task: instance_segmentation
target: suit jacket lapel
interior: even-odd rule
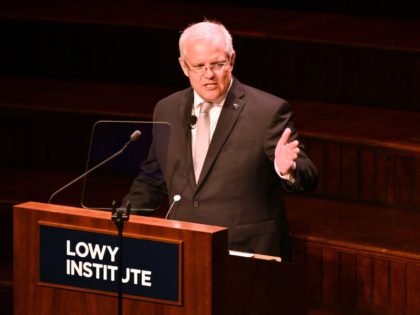
[[[189,181],[195,183],[195,179],[193,166],[192,155],[191,134],[190,123],[192,110],[193,98],[193,90],[191,89],[180,99],[179,108],[179,114],[181,126],[179,126],[182,131],[177,140],[176,138],[176,150],[183,150],[182,155],[183,159],[185,159],[185,164],[188,168],[187,174]]]
[[[187,92],[181,101],[181,113],[184,118],[183,129],[184,127],[184,137],[180,141],[182,144],[181,148],[185,148],[183,156],[185,159],[187,167],[189,168],[188,173],[188,177],[189,181],[195,184],[194,166],[192,158],[191,131],[191,119],[192,107],[194,100],[194,94],[192,88],[188,93]]]
[[[197,183],[197,189],[198,189],[207,175],[216,158],[234,126],[245,105],[245,102],[242,98],[244,94],[240,83],[235,79],[228,94],[220,115],[218,122],[209,147],[200,176],[199,180]]]

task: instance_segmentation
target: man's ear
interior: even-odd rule
[[[189,77],[189,74],[188,69],[184,61],[180,56],[178,59],[178,60],[182,70],[185,75],[185,76]]]
[[[230,58],[230,64],[233,71],[233,69],[235,62],[236,58],[236,54],[237,53],[233,52]]]

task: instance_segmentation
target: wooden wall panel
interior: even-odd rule
[[[4,40],[4,49],[3,55],[9,57],[7,63],[2,64],[2,73],[32,77],[43,77],[98,81],[106,80],[121,83],[142,83],[182,87],[186,81],[177,63],[179,34],[177,29],[170,29],[163,27],[136,27],[129,25],[101,22],[103,23],[84,23],[77,19],[79,23],[72,23],[58,19],[37,19],[29,20],[3,19],[0,34]],[[153,52],[149,49],[144,49],[145,41],[155,48]],[[9,34],[4,33],[3,29],[9,29]],[[70,20],[72,13],[68,12]]]
[[[328,167],[324,167],[320,180],[324,181],[325,189],[325,193],[330,196],[334,196],[341,197],[341,176],[342,178],[341,169],[341,149],[339,144],[330,142],[325,144],[325,150],[324,165]]]
[[[340,97],[345,95],[346,83],[351,85],[357,84],[358,80],[353,80],[355,72],[355,68],[350,67],[350,71],[348,71],[346,64],[352,63],[352,60],[346,58],[346,48],[340,47],[336,47],[336,50],[328,50],[326,53],[327,56],[325,64],[326,79],[325,84],[326,93],[330,99],[339,99]]]
[[[94,122],[100,119],[106,119],[107,117],[99,115],[92,115],[69,113],[56,113],[52,111],[48,111],[23,109],[2,110],[2,114],[0,118],[0,124],[6,123],[2,128],[2,132],[11,144],[6,151],[0,168],[11,169],[29,169],[41,171],[45,170],[80,171],[84,169],[89,145],[91,131]]]
[[[413,193],[412,198],[413,198],[412,203],[413,209],[414,209],[418,211],[420,208],[420,193],[417,192],[420,192],[420,157],[416,156],[414,159],[413,164],[413,171],[412,169],[413,175],[412,189]]]
[[[390,49],[369,43],[369,38],[376,43],[379,35],[375,32],[362,36],[364,45],[357,41],[361,28],[359,19],[352,20],[347,17],[344,22],[340,16],[326,23],[325,16],[313,14],[306,25],[298,15],[282,13],[289,20],[288,31],[282,31],[283,23],[274,28],[259,20],[265,18],[276,19],[275,14],[254,16],[250,10],[249,18],[251,22],[256,21],[254,28],[242,27],[238,21],[226,17],[225,25],[231,26],[238,55],[235,72],[242,81],[287,98],[303,98],[376,107],[401,108],[419,110],[420,94],[418,87],[420,83],[420,57],[417,50],[413,51],[392,41]],[[80,13],[71,12],[62,20],[58,17],[44,21],[38,17],[31,19],[3,19],[0,31],[4,48],[1,69],[3,73],[33,77],[68,78],[87,80],[106,80],[115,82],[146,83],[164,86],[184,87],[187,83],[177,63],[177,43],[180,29],[184,27],[185,19],[183,15],[173,14],[173,21],[160,25],[152,22],[148,25],[124,21],[124,14],[120,16],[120,23],[108,23],[101,17],[101,23],[84,22],[78,19]],[[143,47],[144,41],[157,48],[153,52]],[[344,37],[337,34],[331,34],[329,27],[339,27],[334,31],[343,32]],[[378,21],[370,26],[381,28]],[[385,27],[390,28],[389,21],[383,21]],[[72,18],[77,20],[77,24],[69,22]],[[92,20],[97,22],[98,17],[92,16]],[[402,31],[408,30],[403,24]],[[347,32],[356,32],[352,36]],[[416,46],[410,42],[407,46]]]
[[[307,256],[306,243],[303,241],[295,239],[293,239],[291,240],[292,244],[292,258],[293,262],[300,264],[305,264],[306,260],[307,262],[306,254]]]
[[[269,63],[264,63],[261,71],[264,75],[258,86],[275,94],[290,98],[314,99],[332,102],[354,104],[366,106],[418,110],[419,91],[415,89],[414,82],[419,82],[419,76],[412,69],[418,67],[419,56],[403,50],[389,50],[376,47],[361,47],[357,45],[343,45],[336,43],[322,43],[315,41],[291,41],[284,38],[262,38],[261,43],[268,53],[261,60],[269,60]],[[240,51],[238,48],[238,56],[242,55],[241,51],[248,52],[246,56],[238,59],[237,67],[238,73],[244,82],[254,83],[254,75],[248,76],[243,74],[241,69],[246,68],[250,63],[247,58],[253,58],[249,51],[260,55],[260,51],[254,51],[252,46],[253,38],[247,42],[241,37]],[[282,73],[281,77],[277,73]]]
[[[357,255],[353,253],[348,253],[340,252],[339,285],[339,293],[340,291],[338,303],[348,308],[353,309],[356,307],[357,295]]]
[[[413,194],[415,193],[412,188],[413,187],[415,174],[414,163],[413,157],[409,156],[397,156],[395,162],[395,176],[396,184],[394,185],[395,193],[395,204],[403,207],[411,204]]]
[[[323,303],[325,305],[336,305],[338,300],[339,288],[339,255],[335,250],[323,249],[322,252],[322,273],[323,277],[322,281]]]
[[[357,278],[357,308],[362,311],[366,311],[370,309],[371,302],[373,297],[372,276],[373,265],[372,258],[367,256],[361,255],[357,255],[357,270],[356,274]]]
[[[310,157],[313,162],[317,168],[319,173],[319,180],[316,188],[314,192],[321,195],[324,194],[325,188],[325,176],[328,174],[324,174],[329,168],[324,165],[325,161],[325,153],[324,146],[323,142],[316,139],[311,138],[307,137],[303,137],[301,141],[304,143],[306,150]]]
[[[392,315],[406,314],[407,290],[407,281],[406,270],[407,264],[403,262],[390,261],[390,306],[389,313]]]
[[[387,313],[389,308],[390,292],[390,264],[389,260],[376,258],[373,261],[373,279],[372,302],[372,308],[375,312],[382,313]]]
[[[414,56],[408,56],[405,58],[396,58],[395,62],[390,66],[391,78],[392,82],[390,86],[391,96],[392,102],[395,104],[402,104],[410,102],[410,88],[407,83],[412,80],[404,81],[406,80],[400,80],[401,77],[410,75],[411,70],[410,68],[415,64],[415,60],[412,60]]]
[[[389,315],[417,315],[420,310],[420,261],[407,260],[401,257],[385,255],[380,255],[354,248],[346,248],[333,246],[320,243],[299,241],[294,243],[294,245],[306,250],[305,262],[309,281],[310,304],[314,306],[323,306],[334,309],[343,309],[352,314],[359,313]]]
[[[288,97],[324,100],[330,102],[347,103],[368,106],[418,110],[418,93],[412,84],[418,81],[418,75],[410,69],[415,68],[419,59],[418,55],[403,51],[390,51],[373,47],[344,46],[337,44],[298,42],[283,44],[283,52],[279,47],[268,56],[267,60],[287,60],[294,65],[293,68],[284,67],[279,70],[284,74],[282,81],[289,81],[288,85],[282,84],[274,92]],[[279,71],[272,71],[273,61],[265,71],[267,75],[267,81],[279,82],[271,76]],[[269,59],[273,55],[277,57]],[[279,57],[281,54],[284,58]]]
[[[352,142],[321,139],[314,136],[302,136],[309,155],[319,170],[319,180],[318,185],[313,194],[323,197],[328,197],[386,205],[416,211],[420,211],[420,164],[420,157],[415,153],[404,152],[400,150],[365,144],[357,144]]]
[[[375,188],[375,184],[376,184],[375,180],[377,169],[376,161],[375,156],[376,158],[375,152],[371,149],[367,148],[364,150],[359,148],[360,158],[360,162],[359,166],[361,170],[360,173],[360,188],[359,186],[360,194],[360,199],[369,202],[376,202]]]
[[[415,315],[420,314],[420,262],[415,264],[409,264],[407,267],[407,314],[411,315]]]
[[[359,200],[359,192],[361,184],[360,185],[361,179],[359,170],[364,168],[360,164],[358,151],[357,147],[348,145],[350,146],[343,146],[341,150],[341,192],[340,196],[348,199]]]
[[[419,90],[420,82],[420,59],[418,55],[417,54],[413,54],[412,60],[408,66],[409,71],[407,73],[409,78],[407,82],[406,83],[408,86],[408,94],[407,92],[408,102],[406,102],[414,105],[415,104],[420,104],[420,94]],[[414,106],[410,107],[414,108]]]
[[[322,294],[323,268],[323,264],[322,251],[315,247],[308,247],[306,250],[306,254],[308,285],[308,302],[312,304],[322,304]]]
[[[376,194],[376,202],[384,204],[384,203],[388,202],[391,197],[388,190],[389,182],[392,181],[392,170],[393,172],[392,163],[392,157],[386,154],[381,154],[378,152],[376,152],[376,168],[377,168],[375,180],[376,186],[375,184],[376,191],[375,196]]]

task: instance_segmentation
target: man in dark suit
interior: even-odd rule
[[[191,87],[171,95],[160,101],[155,107],[154,120],[167,122],[172,126],[168,152],[161,150],[159,143],[159,136],[155,135],[147,161],[143,164],[141,173],[134,181],[130,192],[124,199],[131,202],[134,208],[154,207],[166,196],[181,195],[181,200],[174,205],[169,215],[171,219],[229,227],[229,249],[234,250],[280,256],[286,261],[290,256],[288,227],[283,204],[283,190],[302,190],[314,187],[317,176],[317,170],[306,154],[293,127],[292,114],[289,104],[282,99],[241,83],[232,74],[235,58],[231,36],[224,26],[215,22],[204,21],[188,27],[179,38],[180,53],[179,62],[184,73],[189,79]],[[209,146],[203,143],[203,120],[206,115],[207,133],[210,140]],[[210,108],[203,113],[204,105]],[[205,161],[199,161],[201,155]]]

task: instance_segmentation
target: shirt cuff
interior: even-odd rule
[[[277,167],[276,162],[274,159],[274,167],[276,172],[281,179],[285,180],[290,183],[293,184],[294,184],[296,180],[292,173],[285,174],[281,174]],[[292,169],[295,170],[296,168],[296,162],[294,162]]]

